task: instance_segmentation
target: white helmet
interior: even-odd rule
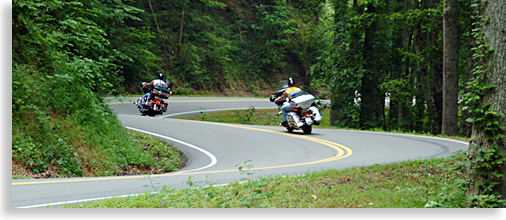
[[[294,82],[293,78],[288,78],[288,84],[289,86],[293,86],[294,84]]]

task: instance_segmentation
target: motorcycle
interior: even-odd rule
[[[314,96],[308,93],[303,91],[293,94],[291,99],[287,100],[283,100],[279,102],[275,102],[275,99],[281,96],[286,89],[288,89],[288,85],[284,86],[281,86],[282,88],[274,93],[270,98],[270,101],[275,103],[278,107],[279,112],[278,112],[277,116],[279,124],[281,125],[281,116],[282,112],[281,108],[284,102],[288,101],[291,106],[293,110],[287,113],[287,124],[286,128],[289,132],[293,132],[293,130],[297,130],[302,129],[305,134],[310,134],[312,131],[312,125],[319,125],[322,118],[319,111],[316,107],[315,98]]]
[[[147,115],[152,117],[156,115],[165,113],[167,110],[168,104],[165,100],[169,98],[172,94],[172,91],[170,91],[171,83],[168,88],[164,88],[160,87],[152,86],[146,88],[142,87],[148,83],[143,81],[140,85],[141,85],[144,94],[150,93],[149,99],[146,100],[142,100],[144,97],[138,99],[137,103],[134,103],[137,107],[141,114],[143,116]]]

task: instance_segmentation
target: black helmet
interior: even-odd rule
[[[294,84],[294,82],[293,78],[288,78],[288,84],[289,86],[293,86]]]
[[[161,72],[160,74],[159,72],[158,79],[163,80],[164,76]]]

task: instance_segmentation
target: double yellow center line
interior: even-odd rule
[[[345,158],[351,156],[353,152],[351,149],[343,145],[329,141],[304,135],[301,135],[258,128],[241,126],[232,124],[216,123],[211,122],[195,121],[191,121],[194,122],[203,123],[238,128],[272,133],[286,135],[311,141],[324,145],[336,150],[337,154],[332,157],[316,161],[301,163],[284,165],[264,167],[247,169],[242,170],[259,170],[279,168],[299,166],[321,163],[333,161]],[[147,175],[139,175],[135,176],[127,176],[105,177],[90,178],[80,179],[57,179],[57,180],[18,182],[12,183],[12,185],[25,185],[36,184],[59,183],[75,182],[92,181],[113,180],[124,179],[132,179],[145,178]],[[185,175],[208,174],[214,173],[237,172],[239,171],[237,169],[233,170],[207,171],[198,172],[178,173],[170,173],[154,175],[149,175],[154,177],[175,176]]]

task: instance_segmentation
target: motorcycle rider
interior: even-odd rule
[[[289,78],[288,81],[288,86],[289,88],[284,91],[282,95],[276,99],[275,98],[275,102],[280,102],[284,100],[285,100],[281,108],[282,110],[282,123],[281,125],[285,127],[288,126],[287,119],[287,112],[291,111],[293,109],[289,103],[289,102],[286,101],[286,98],[291,99],[293,94],[298,92],[303,91],[299,88],[294,86],[294,80],[291,78]]]
[[[158,78],[153,80],[150,82],[144,85],[143,88],[145,88],[153,85],[157,87],[168,88],[170,83],[167,79],[167,83],[163,81],[164,75],[161,73],[159,73]],[[145,94],[141,100],[141,105],[149,102],[150,94],[150,92],[149,92]]]

